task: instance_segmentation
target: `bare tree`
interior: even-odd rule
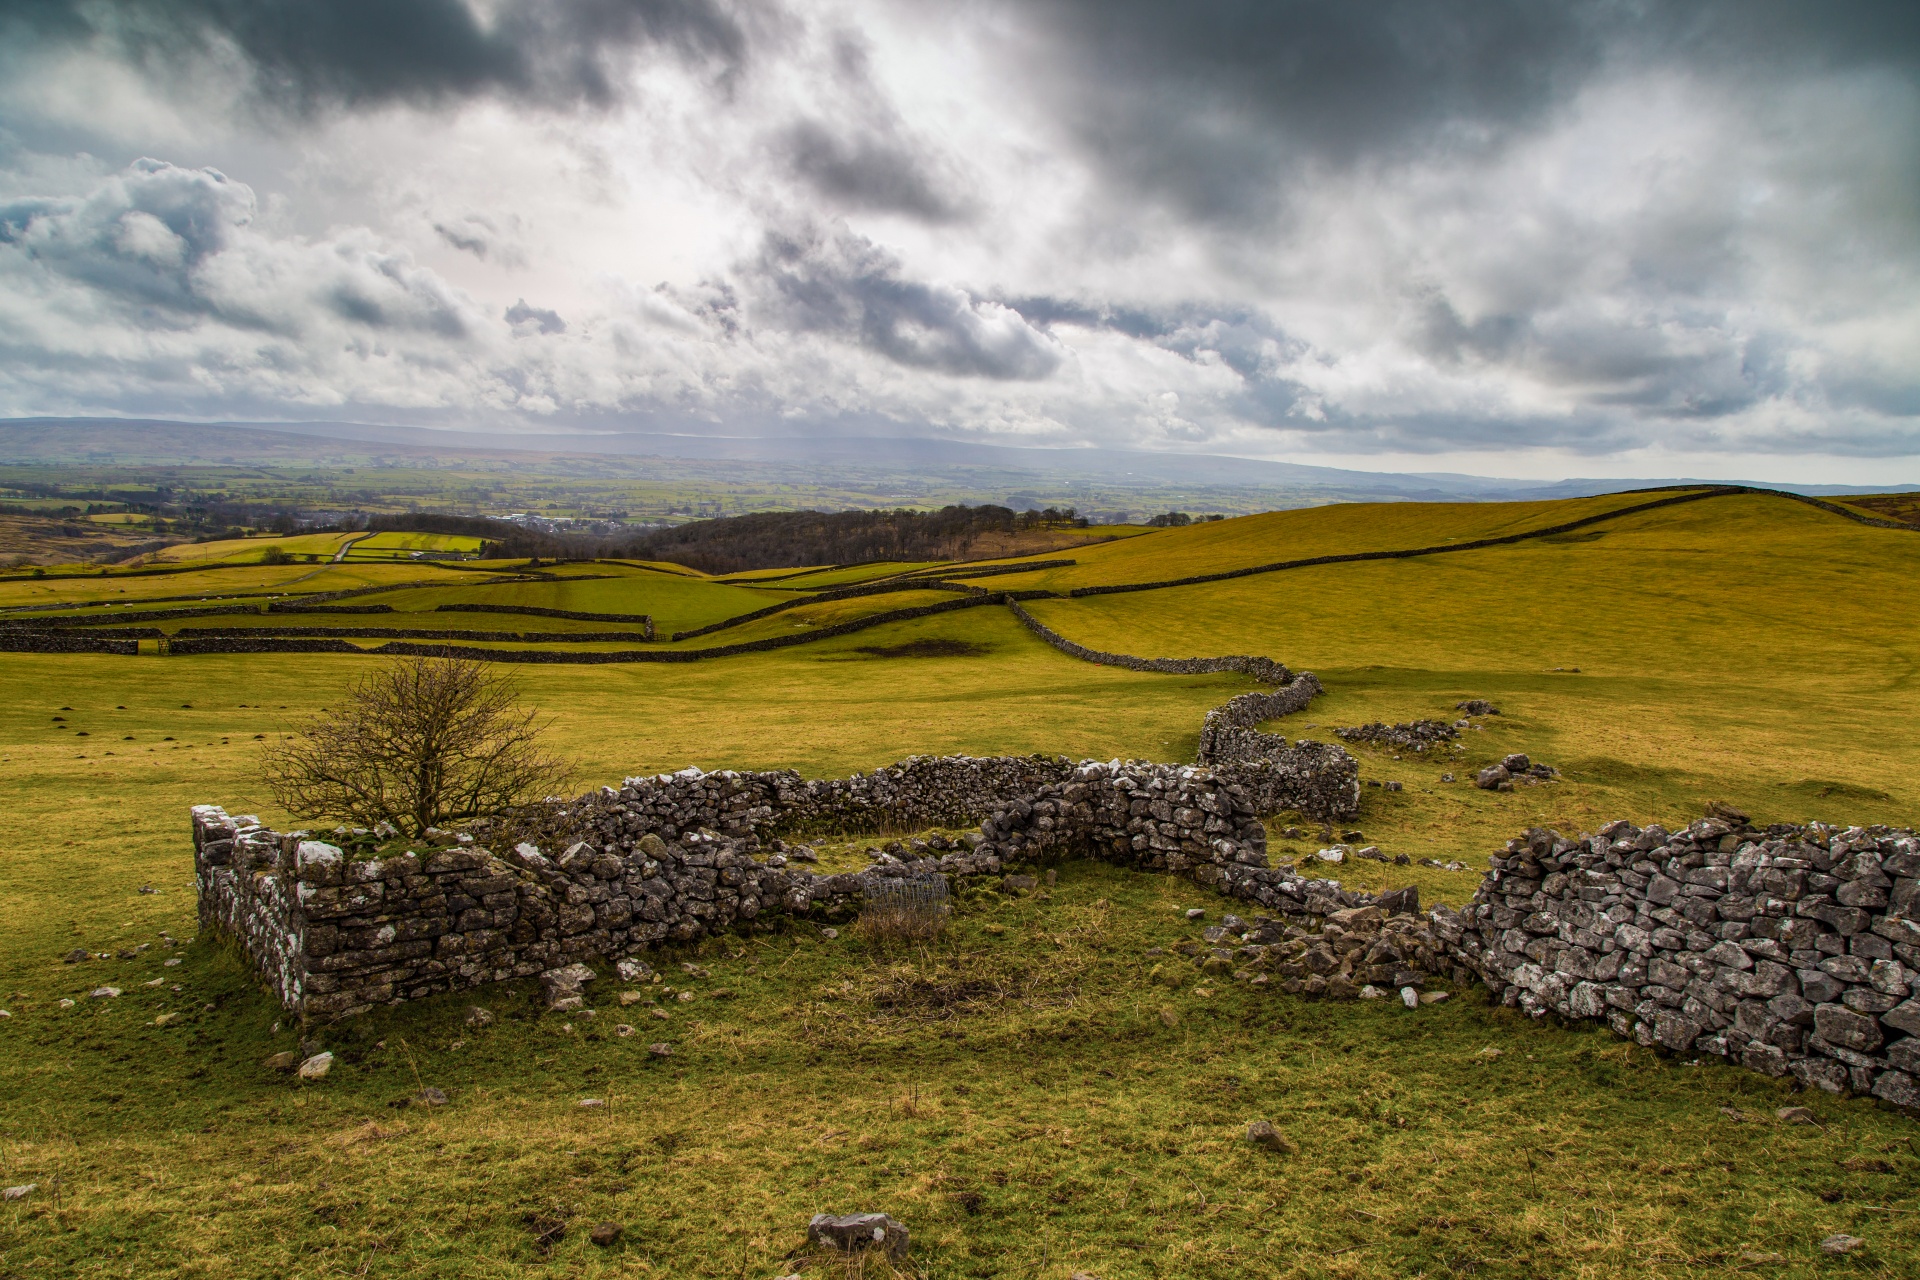
[[[409,658],[385,666],[355,682],[341,710],[313,719],[301,733],[270,745],[265,752],[265,774],[274,798],[296,817],[345,819],[369,825],[385,821],[416,837],[432,826],[497,812],[558,790],[567,781],[568,767],[542,750],[538,740],[548,726],[534,709],[519,705],[516,681],[484,663],[463,658]]]

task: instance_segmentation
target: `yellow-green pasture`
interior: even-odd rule
[[[1620,494],[1573,500],[1471,504],[1451,503],[1334,504],[1267,513],[1150,532],[1097,545],[1069,548],[1032,557],[1036,559],[1074,559],[1076,566],[994,578],[994,586],[1005,589],[1044,589],[1064,592],[1076,587],[1170,580],[1311,557],[1433,546],[1529,532],[1671,496],[1664,493]]]
[[[476,553],[482,549],[483,543],[478,537],[416,532],[382,532],[355,539],[347,552],[347,560],[407,560],[416,552],[449,552]]]
[[[594,1018],[537,1016],[525,984],[425,1002],[316,1032],[340,1060],[322,1085],[298,1087],[259,1063],[298,1038],[229,949],[195,937],[185,806],[209,800],[280,823],[260,784],[257,752],[376,660],[342,655],[139,658],[7,654],[0,718],[0,996],[0,1184],[39,1187],[0,1209],[0,1256],[19,1274],[509,1276],[542,1266],[581,1276],[766,1278],[790,1273],[812,1212],[885,1208],[914,1228],[913,1275],[1184,1280],[1189,1277],[1908,1275],[1920,1268],[1920,1169],[1913,1120],[1716,1064],[1661,1060],[1595,1029],[1536,1026],[1463,993],[1435,1007],[1315,1004],[1212,981],[1156,950],[1196,935],[1182,908],[1225,909],[1191,884],[1077,864],[1032,897],[965,891],[947,943],[893,954],[801,927],[656,956],[664,981],[624,1006],[610,974],[594,986]],[[1863,527],[1782,498],[1718,497],[1540,542],[1421,559],[1331,566],[1166,591],[1034,603],[1036,614],[1081,643],[1148,655],[1263,653],[1318,672],[1329,694],[1276,731],[1321,737],[1336,725],[1440,715],[1471,695],[1502,706],[1449,760],[1355,747],[1369,783],[1354,827],[1386,853],[1472,863],[1535,822],[1577,832],[1614,817],[1680,822],[1713,797],[1773,819],[1913,821],[1917,536]],[[701,663],[515,668],[585,785],[691,764],[840,774],[918,752],[1061,751],[1073,756],[1191,759],[1204,710],[1253,685],[1239,678],[1142,675],[1067,659],[990,605],[748,657]],[[1264,551],[1208,545],[1235,521],[1141,537],[1168,552],[1136,577],[1169,578]],[[1335,873],[1356,886],[1418,884],[1429,901],[1463,902],[1477,874],[1359,862]],[[1565,780],[1498,796],[1465,785],[1473,768],[1514,749],[1560,766]],[[1407,508],[1321,509],[1276,544],[1324,546]],[[903,593],[791,611],[693,643],[697,646],[906,602]],[[559,599],[644,599],[642,583],[526,583]],[[1275,856],[1311,858],[1318,827],[1286,814],[1273,822]],[[1301,1144],[1293,1157],[1255,1151],[1240,1136],[1254,1118],[1270,1118]],[[923,638],[965,642],[972,656],[886,657]],[[445,1109],[391,1108],[423,1083],[452,1094]],[[602,1219],[626,1224],[623,1243],[600,1251],[584,1237]],[[1501,516],[1462,507],[1459,536],[1486,536]],[[1868,1241],[1844,1261],[1817,1250],[1836,1231]],[[1820,1126],[1777,1124],[1776,1107],[1811,1104]],[[62,965],[69,948],[121,952],[135,958]],[[1526,517],[1550,526],[1590,509],[1567,503]],[[490,1028],[464,1025],[474,1002],[497,1013]],[[538,1222],[566,1224],[546,1252]],[[690,583],[761,600],[780,593]]]
[[[331,558],[356,534],[321,533],[284,536],[261,535],[257,537],[177,544],[154,553],[155,562],[171,566],[235,564],[257,561],[271,548],[292,556],[314,555]]]

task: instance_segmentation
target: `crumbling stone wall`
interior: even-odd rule
[[[304,1016],[329,1017],[600,959],[631,957],[657,944],[761,925],[778,916],[833,915],[860,904],[877,875],[997,876],[1009,867],[1090,854],[1173,872],[1285,911],[1371,901],[1267,867],[1263,836],[1247,790],[1207,770],[1171,765],[1071,763],[1049,757],[923,757],[852,779],[805,781],[792,772],[702,774],[697,770],[634,780],[552,808],[550,827],[568,841],[490,851],[467,832],[391,858],[356,858],[303,832],[277,833],[208,805],[192,810],[202,920],[233,935],[284,1004]],[[990,804],[998,806],[981,830],[924,859],[886,863],[863,873],[821,876],[787,861],[774,829],[884,821],[929,826]]]
[[[1718,1055],[1772,1076],[1792,1075],[1815,1088],[1873,1095],[1905,1107],[1920,1104],[1920,924],[1920,843],[1911,831],[1822,825],[1753,827],[1708,817],[1679,832],[1618,822],[1577,840],[1538,828],[1509,844],[1464,913],[1434,912],[1451,949],[1505,1002],[1535,1014],[1599,1020],[1644,1045]]]
[[[1201,731],[1197,760],[1204,764],[1272,759],[1292,748],[1286,737],[1259,732],[1256,725],[1298,713],[1324,690],[1313,673],[1304,672],[1276,682],[1284,687],[1273,693],[1254,692],[1237,696],[1206,714]]]

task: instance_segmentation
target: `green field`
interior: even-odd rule
[[[476,537],[422,533],[403,533],[387,532],[353,540],[346,557],[350,561],[408,561],[419,555],[430,553],[458,553],[464,556],[476,556],[484,546],[482,540]]]
[[[258,779],[260,743],[327,705],[368,660],[339,654],[156,658],[0,654],[11,696],[0,704],[0,997],[0,1185],[39,1184],[28,1201],[0,1204],[0,1275],[787,1276],[810,1213],[884,1209],[912,1226],[915,1276],[1178,1277],[1909,1275],[1920,1269],[1920,1130],[1912,1117],[1814,1095],[1739,1069],[1660,1058],[1593,1029],[1538,1026],[1466,992],[1416,1013],[1151,979],[1152,949],[1193,934],[1178,909],[1222,906],[1189,883],[1074,864],[1049,894],[967,894],[943,944],[896,954],[798,929],[664,953],[656,964],[695,999],[622,1009],[611,973],[592,992],[595,1019],[537,1016],[525,985],[394,1009],[320,1033],[342,1062],[322,1085],[297,1088],[259,1063],[298,1038],[227,946],[196,934],[185,806],[207,800],[281,824]],[[1768,820],[1912,823],[1920,804],[1920,534],[1865,526],[1783,497],[1724,495],[1487,550],[1306,568],[1165,590],[1030,602],[1034,615],[1087,646],[1151,656],[1260,653],[1318,673],[1329,693],[1277,731],[1324,737],[1334,726],[1444,714],[1469,695],[1501,706],[1452,765],[1357,746],[1367,787],[1355,826],[1386,852],[1470,863],[1472,872],[1359,864],[1345,879],[1358,888],[1418,883],[1425,901],[1463,902],[1505,839],[1534,823],[1587,831],[1614,817],[1681,823],[1718,798]],[[985,605],[763,653],[697,663],[513,668],[585,787],[688,764],[841,774],[923,751],[1192,759],[1204,710],[1254,686],[1235,676],[1155,676],[1079,662],[1040,643],[1004,609]],[[433,608],[445,602],[653,614],[664,637],[797,595],[618,565],[571,565],[552,579],[351,563],[0,582],[0,605],[431,584],[367,596],[403,613],[331,616],[341,624],[578,632],[594,623]],[[1077,567],[983,580],[992,589],[1155,581],[1323,554],[1437,545],[1558,525],[1662,494],[1553,504],[1334,506],[1197,525],[1056,555]],[[907,592],[804,605],[681,647],[791,634],[951,595]],[[1565,781],[1499,795],[1444,781],[1517,749],[1560,767]],[[1257,1152],[1238,1138],[1253,1118],[1271,1118],[1302,1145],[1294,1157]],[[884,657],[925,638],[964,641],[969,656]],[[264,615],[163,625],[317,624],[322,615]],[[1861,1253],[1827,1259],[1817,1241],[1841,1230],[1868,1240]],[[419,1086],[453,1096],[433,1112],[387,1106]],[[137,958],[65,966],[64,951],[133,949]],[[1811,1104],[1822,1126],[1776,1125],[1775,1107]],[[528,1215],[569,1224],[546,1257]],[[602,1219],[628,1228],[608,1251],[585,1240]],[[1275,838],[1275,858],[1308,856],[1318,844]],[[462,1026],[473,1002],[500,1015],[480,1032]]]

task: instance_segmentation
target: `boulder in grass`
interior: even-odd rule
[[[1494,764],[1483,769],[1476,775],[1475,784],[1478,788],[1488,790],[1497,790],[1504,784],[1510,787],[1512,774],[1504,765]]]
[[[583,986],[595,978],[593,971],[583,964],[577,963],[543,972],[540,979],[543,1006],[550,1012],[563,1012],[584,1008]]]
[[[848,1254],[876,1248],[894,1262],[904,1261],[909,1247],[908,1227],[886,1214],[869,1212],[843,1215],[816,1214],[810,1221],[808,1232],[809,1243],[828,1245]]]
[[[1298,1149],[1296,1144],[1270,1122],[1265,1120],[1258,1120],[1249,1124],[1246,1134],[1247,1141],[1254,1146],[1280,1154],[1288,1155],[1295,1154]]]

